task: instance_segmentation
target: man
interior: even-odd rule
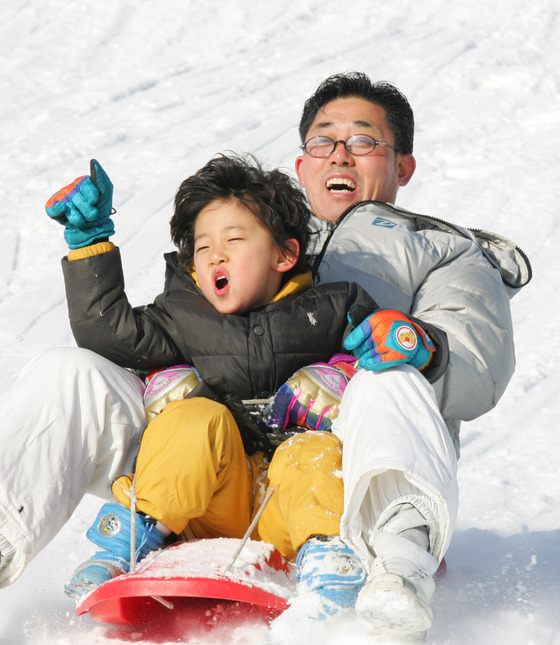
[[[509,307],[496,259],[491,257],[492,237],[485,235],[480,247],[470,231],[386,205],[413,174],[411,110],[403,96],[389,85],[373,86],[363,74],[329,78],[306,105],[302,121],[304,152],[296,167],[315,214],[324,219],[324,234],[333,233],[317,257],[321,280],[343,279],[359,281],[382,307],[403,312],[395,315],[380,311],[356,337],[376,335],[378,346],[365,349],[380,366],[396,368],[367,376],[365,370],[352,377],[334,431],[344,442],[345,509],[340,534],[369,566],[370,580],[360,592],[357,608],[383,629],[418,632],[430,625],[429,597],[433,587],[432,576],[450,541],[456,509],[456,459],[450,436],[457,450],[459,420],[474,418],[494,406],[514,370]],[[0,587],[15,581],[28,563],[62,527],[86,491],[111,499],[110,481],[130,469],[146,422],[142,402],[143,384],[139,378],[87,350],[69,348],[47,352],[27,366],[18,381],[2,396],[2,441],[14,449],[0,452],[0,470],[7,475],[0,485]],[[380,319],[396,322],[399,330],[410,325],[405,313],[417,318],[437,349],[422,376],[408,360],[405,346],[399,354],[391,323],[384,333]],[[79,220],[65,232],[70,248],[85,247],[114,231],[108,214],[103,223]],[[530,271],[523,257],[501,238],[503,276],[514,290],[528,281]],[[300,554],[302,581],[314,589],[314,555],[309,551]],[[387,614],[387,594],[404,595],[409,602],[404,616]],[[107,181],[95,208],[111,213],[112,185]],[[38,419],[20,402],[28,400],[30,391],[41,392],[45,406],[35,406]],[[329,226],[347,205],[374,198],[382,201],[352,208],[336,227]],[[38,486],[34,472],[40,466],[53,475],[47,485]],[[87,408],[80,404],[83,392],[98,405]],[[369,407],[355,404],[366,391]],[[317,560],[325,560],[319,543],[314,550]],[[357,588],[358,574],[345,580]],[[394,103],[405,111],[403,117],[393,110]],[[359,563],[353,562],[346,574],[359,569]],[[315,140],[320,133],[333,141]],[[28,464],[24,478],[20,464]]]
[[[393,207],[399,189],[410,181],[416,165],[413,153],[414,117],[407,99],[390,83],[372,83],[364,73],[350,73],[328,77],[305,104],[300,124],[302,155],[296,159],[296,171],[323,234],[316,248],[315,269],[321,281],[346,280],[359,282],[382,308],[361,333],[371,333],[378,344],[378,369],[394,368],[374,373],[363,370],[351,379],[332,430],[343,442],[344,511],[340,535],[368,565],[369,579],[359,594],[355,609],[381,632],[419,634],[431,626],[430,598],[434,589],[433,576],[450,542],[457,510],[456,460],[459,453],[459,421],[475,419],[496,405],[512,375],[515,363],[509,298],[531,279],[531,268],[524,254],[511,242],[485,232],[474,232],[437,219]],[[437,347],[433,361],[422,374],[390,353],[399,347],[398,329],[408,321],[420,324]],[[384,344],[392,351],[383,354]]]

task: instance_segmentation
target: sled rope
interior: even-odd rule
[[[251,523],[235,552],[231,560],[225,568],[223,573],[228,573],[231,569],[236,561],[241,551],[249,539],[254,529],[274,492],[274,488],[270,485],[269,487],[262,504]]]
[[[136,505],[137,501],[136,492],[136,482],[135,477],[133,474],[130,491],[131,530],[130,553],[130,573],[135,573],[136,565]],[[150,596],[155,600],[160,603],[168,609],[174,609],[174,604],[159,596]]]
[[[136,557],[136,505],[137,501],[136,494],[136,484],[135,475],[133,475],[130,490],[130,500],[131,522],[131,531],[130,554],[130,573],[135,573]]]

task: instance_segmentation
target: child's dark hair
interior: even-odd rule
[[[219,154],[193,175],[183,181],[176,194],[174,214],[170,222],[172,239],[179,250],[179,264],[182,270],[188,272],[193,268],[194,245],[194,223],[199,212],[214,201],[235,199],[254,214],[257,219],[268,229],[279,248],[288,253],[287,239],[294,238],[299,242],[300,251],[297,263],[287,275],[298,273],[308,268],[306,253],[310,235],[309,226],[311,214],[304,195],[298,185],[286,174],[278,170],[265,171],[258,161],[251,156],[225,155]]]

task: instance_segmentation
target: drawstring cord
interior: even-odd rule
[[[133,475],[130,490],[130,504],[131,518],[130,522],[131,526],[130,553],[130,573],[135,573],[136,569],[136,506],[137,502],[136,491],[136,482],[135,475]],[[174,609],[174,604],[171,602],[159,596],[150,596],[155,600],[160,603],[168,609]]]
[[[254,529],[272,496],[274,492],[274,488],[270,485],[262,504],[246,532],[228,565],[224,568],[224,573],[228,573],[231,569],[236,561],[241,551],[249,539]]]
[[[130,553],[130,573],[135,573],[136,567],[136,505],[137,501],[136,494],[136,482],[135,475],[133,475],[130,490],[130,502],[131,522],[130,520],[131,528]]]

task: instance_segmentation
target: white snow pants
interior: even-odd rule
[[[145,386],[137,376],[88,350],[71,347],[49,350],[32,360],[22,371],[17,381],[0,398],[0,533],[17,551],[8,566],[0,567],[0,587],[8,585],[17,579],[28,563],[57,533],[67,521],[86,492],[107,499],[113,499],[110,484],[117,476],[132,470],[141,434],[146,424],[142,395]]]
[[[359,371],[351,380],[344,394],[338,417],[333,426],[333,431],[343,442],[344,513],[341,522],[341,535],[371,567],[375,545],[375,534],[396,512],[400,504],[412,504],[426,520],[430,535],[430,550],[437,560],[441,560],[450,542],[458,510],[457,456],[447,428],[441,416],[432,386],[416,369],[406,365],[381,372]],[[400,530],[414,527],[401,526]]]

